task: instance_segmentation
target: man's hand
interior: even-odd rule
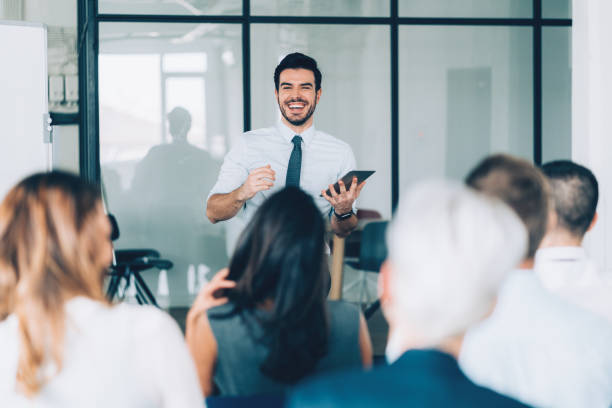
[[[329,186],[330,195],[327,194],[325,190],[322,191],[322,195],[332,206],[337,214],[345,214],[351,211],[355,200],[357,199],[366,182],[364,181],[357,186],[357,177],[354,177],[352,181],[350,189],[347,191],[344,183],[341,179],[338,183],[340,191],[339,195],[331,183]]]
[[[187,320],[193,320],[203,313],[212,308],[224,304],[228,301],[227,297],[218,298],[214,296],[215,292],[219,290],[232,288],[236,286],[236,282],[226,279],[229,273],[229,268],[224,268],[217,273],[210,282],[203,286],[196,298],[188,313]]]
[[[206,215],[213,224],[217,222],[226,220],[235,216],[244,205],[246,201],[252,198],[257,192],[270,189],[274,185],[275,177],[275,173],[269,164],[253,170],[249,174],[245,182],[239,187],[229,193],[219,194],[214,194],[208,199],[206,209]]]
[[[267,165],[253,170],[249,174],[245,182],[239,189],[239,199],[242,201],[247,201],[257,194],[259,191],[268,190],[274,185],[275,177],[275,173],[269,164]]]

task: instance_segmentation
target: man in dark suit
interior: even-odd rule
[[[340,373],[299,385],[290,396],[289,407],[393,407],[397,406],[434,407],[519,407],[523,404],[472,383],[461,371],[456,361],[464,333],[468,327],[484,318],[493,306],[497,290],[502,280],[518,263],[525,254],[527,246],[527,233],[520,220],[511,209],[499,200],[485,196],[462,185],[438,182],[420,185],[410,191],[402,200],[388,232],[389,259],[381,269],[381,303],[390,328],[386,354],[389,365],[378,367],[368,372]]]

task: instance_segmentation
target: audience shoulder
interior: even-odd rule
[[[173,333],[181,334],[180,328],[174,319],[168,314],[152,306],[132,305],[123,303],[113,307],[115,314],[127,324],[134,336],[140,337],[145,342],[157,339],[149,336],[167,336]]]
[[[359,384],[366,385],[369,379],[373,379],[376,377],[372,371],[368,372],[364,372],[360,370],[352,370],[340,372],[325,374],[305,380],[289,394],[287,406],[291,408],[297,408],[319,406],[329,406],[333,407],[340,406],[349,406],[356,402],[353,399],[363,397],[363,393],[356,393],[353,387]]]

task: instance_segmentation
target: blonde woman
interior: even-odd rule
[[[113,407],[200,407],[204,405],[194,366],[178,327],[169,316],[153,308],[127,305],[108,305],[103,295],[103,273],[111,261],[110,226],[102,208],[98,189],[67,173],[54,172],[29,176],[10,191],[0,206],[0,320],[0,390],[0,406]]]

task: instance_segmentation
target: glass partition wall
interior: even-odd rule
[[[543,159],[570,158],[570,55],[571,12],[569,1],[515,0],[492,1],[456,0],[350,0],[318,1],[257,0],[157,1],[97,0],[81,2],[81,30],[87,22],[95,27],[94,32],[82,31],[97,53],[80,55],[88,76],[83,91],[99,102],[94,114],[87,117],[80,143],[95,141],[100,150],[81,150],[81,174],[98,174],[103,182],[111,211],[116,215],[122,233],[117,248],[155,248],[175,264],[168,274],[172,307],[190,305],[200,278],[228,264],[229,251],[226,242],[231,223],[210,224],[205,215],[205,200],[226,152],[240,132],[274,124],[280,117],[274,96],[273,69],[284,55],[298,50],[316,58],[323,72],[322,96],[315,115],[315,126],[349,143],[355,152],[358,168],[377,171],[360,196],[359,207],[376,211],[389,219],[404,186],[430,176],[460,179],[482,157],[491,152],[509,152],[540,163]],[[156,290],[157,272],[145,272],[145,280]]]

